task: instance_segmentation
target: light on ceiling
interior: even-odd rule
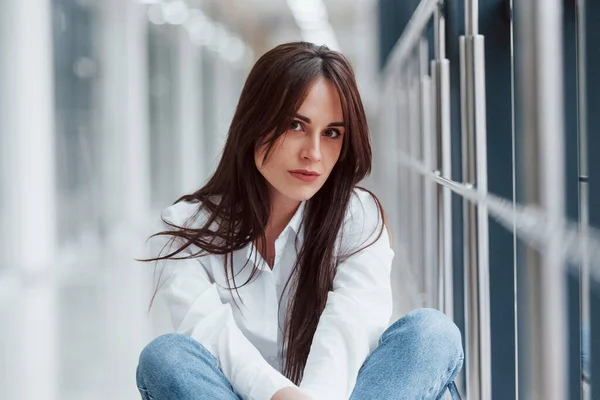
[[[296,0],[287,0],[288,5],[294,14],[295,19],[300,22],[328,21],[327,11],[322,1],[316,0],[304,0],[300,1]]]
[[[165,20],[170,24],[175,25],[179,25],[184,23],[187,19],[189,15],[189,10],[187,5],[183,0],[179,0],[163,3],[162,4],[162,9]]]
[[[327,10],[322,0],[287,0],[287,3],[301,32],[303,40],[317,44],[324,44],[333,50],[340,50],[339,45],[332,27],[329,21]]]
[[[228,61],[232,62],[236,62],[242,60],[245,54],[245,49],[246,47],[242,40],[235,36],[229,36],[224,46],[221,47],[219,51],[222,57]]]
[[[166,23],[174,25],[182,25],[187,32],[192,43],[199,46],[206,46],[211,50],[216,52],[224,59],[233,63],[240,62],[252,52],[240,38],[230,33],[226,27],[222,24],[214,21],[207,16],[199,9],[194,8],[190,9],[184,0],[176,0],[168,2],[162,2],[158,1],[150,5],[147,12],[149,21],[157,25],[162,25]],[[143,0],[146,1],[155,1],[153,0]]]
[[[215,29],[213,23],[209,20],[197,20],[196,23],[190,24],[186,24],[186,28],[190,37],[190,40],[195,44],[201,46],[206,46],[213,42],[215,37]]]
[[[157,25],[162,25],[166,22],[164,18],[163,12],[161,7],[160,4],[153,4],[148,7],[148,9],[147,13],[149,21]]]

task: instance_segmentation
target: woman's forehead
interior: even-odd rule
[[[318,78],[310,87],[304,100],[297,111],[298,114],[313,122],[325,122],[328,124],[334,122],[339,122],[343,120],[343,110],[340,95],[336,86],[329,80],[322,78]],[[328,119],[330,121],[322,121]]]

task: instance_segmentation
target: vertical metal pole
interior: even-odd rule
[[[392,86],[391,104],[393,112],[387,114],[388,130],[395,133],[395,138],[389,151],[390,165],[393,165],[395,174],[391,176],[396,178],[393,195],[393,203],[397,215],[396,222],[396,231],[394,232],[395,244],[398,246],[403,245],[404,231],[404,193],[401,189],[404,183],[404,172],[400,166],[393,160],[397,160],[397,154],[402,148],[402,138],[403,134],[402,127],[402,118],[401,97],[400,93],[402,89],[401,75],[397,74],[391,78]]]
[[[438,268],[437,252],[430,250],[437,248],[437,201],[436,197],[437,185],[429,180],[423,178],[424,211],[423,228],[423,239],[424,243],[423,250],[424,269],[427,273],[426,280],[426,292],[428,296],[428,306],[438,309],[442,309],[439,299]],[[420,59],[421,127],[423,142],[422,150],[423,158],[423,163],[429,172],[435,170],[435,133],[432,121],[431,79],[428,73],[429,59],[428,42],[423,39],[420,44]]]
[[[400,175],[399,185],[398,189],[399,193],[400,211],[401,218],[400,223],[400,241],[402,250],[409,264],[408,269],[413,278],[415,273],[411,259],[409,238],[410,236],[410,219],[411,197],[406,188],[410,187],[410,172],[407,167],[402,166],[399,171]],[[409,151],[408,143],[410,127],[410,120],[408,110],[408,104],[407,95],[408,89],[407,68],[407,64],[404,63],[398,77],[398,81],[400,89],[397,97],[399,116],[399,136],[398,147],[401,152],[408,155]]]
[[[379,185],[382,189],[388,185],[389,190],[380,192],[385,195],[386,203],[390,213],[395,218],[390,218],[388,223],[392,233],[392,246],[397,249],[399,230],[399,218],[400,198],[398,197],[399,173],[399,168],[396,161],[397,155],[397,144],[399,140],[399,132],[394,130],[400,125],[397,120],[399,112],[398,107],[398,100],[396,95],[397,87],[397,78],[392,76],[390,85],[384,89],[384,96],[387,100],[390,112],[385,112],[381,117],[381,126],[377,127],[383,132],[391,132],[386,141],[379,142],[379,148],[383,158],[384,162],[380,168]],[[386,143],[388,139],[390,143]]]
[[[448,59],[444,58],[439,61],[439,80],[440,84],[439,88],[440,94],[440,135],[441,155],[440,163],[442,176],[451,179],[452,157],[451,153],[450,86],[450,63]],[[444,289],[444,312],[451,318],[453,318],[454,312],[453,298],[454,294],[453,285],[453,270],[452,211],[452,195],[451,190],[447,187],[443,187],[442,192],[443,228],[442,232],[443,236],[443,255],[444,259],[443,263]]]
[[[524,186],[528,203],[540,206],[547,214],[550,223],[560,223],[564,218],[565,196],[563,92],[562,0],[530,0],[516,2],[518,16],[519,70],[521,86],[522,130],[524,141],[523,164],[526,168]],[[567,398],[566,349],[566,302],[560,229],[554,229],[541,253],[530,248],[527,252],[527,264],[526,293],[522,298],[525,306],[520,315],[525,317],[521,327],[526,329],[520,353],[522,359],[520,385],[524,398],[531,400],[562,400]]]
[[[421,307],[426,299],[426,287],[425,278],[426,274],[423,268],[422,257],[422,244],[423,240],[422,235],[422,225],[423,227],[422,214],[423,210],[421,185],[422,177],[414,171],[410,170],[410,184],[409,189],[411,194],[410,225],[411,229],[409,237],[411,241],[410,245],[411,263],[418,278],[419,285],[419,289],[421,293]],[[418,49],[417,47],[408,60],[408,105],[410,126],[409,135],[409,154],[412,160],[421,161],[421,142],[419,87],[419,58]]]
[[[582,330],[590,325],[590,294],[589,259],[587,238],[589,229],[588,158],[587,100],[587,71],[586,50],[586,22],[585,18],[586,0],[577,0],[577,83],[578,105],[578,145],[579,179],[579,220],[581,235],[582,260],[580,267],[580,306]],[[580,349],[590,348],[589,343],[584,342],[590,340],[589,335],[585,336],[581,335]],[[591,397],[589,390],[585,390],[582,379],[581,398]]]
[[[389,147],[386,151],[389,155],[389,163],[390,167],[394,172],[391,176],[394,180],[394,184],[390,187],[394,190],[391,195],[393,201],[389,204],[393,204],[396,217],[394,220],[396,229],[393,233],[395,247],[400,250],[404,235],[403,231],[404,227],[404,206],[403,202],[404,198],[404,192],[402,189],[404,182],[404,172],[397,162],[398,153],[401,149],[402,137],[402,117],[401,98],[399,93],[402,89],[401,77],[400,74],[395,74],[391,79],[391,93],[392,91],[390,106],[393,107],[387,118],[389,126],[387,131],[394,132],[394,138]]]
[[[446,313],[445,298],[445,282],[444,267],[445,263],[444,252],[445,238],[443,234],[444,230],[443,187],[433,183],[433,194],[435,203],[434,218],[432,225],[435,236],[435,267],[437,274],[437,295],[438,299],[437,308]],[[430,63],[431,67],[430,91],[431,89],[431,137],[430,141],[431,155],[430,170],[441,174],[441,169],[440,165],[442,146],[440,135],[440,105],[441,103],[439,85],[440,87],[439,66],[439,62],[436,55]],[[437,39],[433,44],[437,51]]]
[[[467,394],[469,398],[480,398],[481,390],[480,324],[478,311],[479,307],[477,288],[477,260],[476,213],[475,206],[463,199],[464,221],[464,242],[463,246],[464,260],[465,297],[466,343],[466,364]],[[469,109],[472,105],[472,100],[469,100],[468,91],[467,53],[465,37],[460,37],[461,66],[461,103],[462,125],[462,158],[463,180],[466,184],[473,185],[476,178],[475,173],[475,154],[474,135],[469,116]]]
[[[514,0],[509,0],[510,14],[510,39],[511,45],[510,49],[511,65],[511,120],[512,124],[511,135],[511,151],[512,161],[511,165],[512,183],[512,193],[513,211],[516,206],[517,200],[517,196],[516,145],[516,104],[515,97],[516,89],[515,79],[516,73],[515,60],[514,11]],[[518,267],[519,263],[518,250],[518,246],[516,230],[516,220],[513,216],[512,226],[513,252],[513,274],[514,278],[513,283],[514,335],[515,346],[514,353],[515,362],[514,365],[515,369],[514,373],[515,383],[515,400],[520,400],[519,376],[520,374],[519,353],[520,349],[519,334],[519,272]]]
[[[405,233],[407,257],[414,278],[416,278],[415,283],[417,285],[419,294],[421,293],[421,289],[418,271],[415,266],[413,229],[414,221],[414,194],[413,189],[414,173],[410,168],[405,168],[407,185],[404,190],[407,192],[406,207],[405,211],[407,224]],[[411,94],[411,72],[412,64],[409,57],[405,62],[404,66],[405,70],[404,75],[404,117],[406,122],[405,147],[410,160],[412,157],[412,131],[414,123],[412,119]]]
[[[400,253],[400,246],[399,237],[402,224],[400,220],[402,203],[400,196],[400,167],[397,162],[398,154],[398,143],[400,139],[400,114],[398,98],[399,87],[398,82],[398,73],[389,77],[388,84],[384,86],[382,96],[386,101],[384,111],[383,107],[376,130],[389,133],[386,137],[381,137],[377,143],[380,156],[375,161],[380,162],[379,167],[378,185],[381,189],[381,194],[385,196],[384,201],[387,208],[388,217],[387,224],[391,231],[390,239],[395,250]],[[401,274],[405,271],[395,267],[392,271],[392,290],[396,293],[403,293]],[[403,306],[402,300],[395,299],[394,316],[401,313],[399,305]]]
[[[477,290],[479,294],[480,348],[481,366],[482,382],[482,398],[491,398],[491,333],[490,310],[489,265],[489,222],[487,205],[477,205],[477,242],[478,247],[477,274]],[[473,36],[473,87],[476,166],[476,190],[483,195],[487,195],[488,189],[487,179],[488,175],[487,168],[487,139],[486,116],[485,68],[484,39],[482,35]]]
[[[491,366],[489,302],[489,262],[488,239],[488,217],[486,208],[463,201],[464,217],[464,239],[465,289],[467,361],[466,365],[467,383],[467,395],[471,398],[486,400],[491,399]],[[463,182],[472,186],[483,195],[487,194],[487,182],[485,84],[484,47],[483,37],[477,34],[477,0],[465,1],[466,36],[460,37],[462,138],[463,146]]]
[[[473,36],[478,35],[478,0],[466,0],[464,4],[465,10],[465,36]]]
[[[398,184],[396,188],[398,195],[398,208],[400,217],[398,223],[400,235],[398,242],[398,248],[405,260],[408,260],[408,268],[403,268],[403,276],[407,284],[402,290],[408,293],[409,307],[412,308],[421,306],[420,299],[421,293],[418,284],[418,274],[413,263],[410,255],[411,243],[411,231],[412,195],[410,192],[412,171],[404,165],[397,166],[399,174]],[[411,67],[406,59],[399,69],[397,79],[399,86],[399,92],[396,98],[398,117],[395,123],[398,130],[398,144],[396,148],[404,155],[409,155],[410,126],[410,113],[408,95],[409,97],[410,82],[408,70]]]
[[[432,75],[434,83],[435,103],[436,157],[435,167],[443,177],[451,179],[451,146],[450,117],[450,69],[449,61],[446,57],[445,46],[445,18],[440,7],[434,13],[435,60],[432,64]],[[440,308],[451,318],[453,318],[453,284],[452,241],[452,224],[451,193],[450,189],[437,187],[438,203],[438,268]]]

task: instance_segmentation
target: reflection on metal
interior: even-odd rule
[[[578,267],[584,258],[581,248],[581,241],[586,240],[588,244],[587,249],[587,258],[590,268],[590,281],[600,281],[600,229],[589,226],[586,238],[581,235],[579,224],[568,220],[552,220],[547,212],[536,205],[527,205],[515,204],[511,199],[503,198],[489,193],[483,195],[471,186],[441,177],[438,171],[430,171],[421,163],[411,160],[406,153],[399,152],[398,157],[398,165],[412,170],[435,182],[439,185],[447,188],[457,195],[478,206],[485,205],[490,216],[508,231],[513,230],[523,242],[539,251],[544,251],[547,242],[554,236],[558,236],[563,240],[557,248],[557,253],[561,258]],[[576,272],[570,264],[565,264],[563,272]]]
[[[523,163],[526,167],[524,186],[527,203],[541,207],[548,217],[551,228],[559,225],[564,218],[565,199],[564,152],[562,42],[562,0],[531,0],[517,2],[518,23],[517,28],[519,87],[521,91],[520,106],[522,110],[522,133],[524,140]],[[562,250],[562,234],[555,232],[543,244],[543,252],[527,248],[525,294],[521,297],[520,326],[523,333],[520,352],[520,397],[529,400],[561,400],[567,398],[566,349],[566,328],[567,324]]]
[[[588,243],[586,239],[589,231],[588,156],[587,100],[586,49],[586,25],[585,18],[586,0],[577,0],[577,64],[578,70],[577,74],[578,114],[578,136],[579,196],[579,219],[581,235],[585,239],[580,242],[583,258],[580,264],[580,299],[582,331],[590,322],[590,273]],[[582,379],[581,395],[582,399],[591,398],[589,391],[584,389],[584,384]],[[580,349],[591,347],[583,341],[590,341],[589,337],[581,336]]]
[[[419,278],[419,288],[421,292],[421,306],[425,306],[425,277],[422,260],[423,256],[422,235],[423,220],[422,177],[414,173],[410,173],[409,178],[409,190],[411,197],[411,208],[407,211],[410,219],[409,252],[411,265],[416,269],[416,273]],[[415,51],[411,56],[406,66],[408,74],[407,82],[408,100],[408,120],[410,124],[408,132],[409,136],[409,153],[413,159],[422,160],[421,149],[421,129],[419,91],[420,80],[419,73],[419,62],[418,53]]]
[[[423,203],[424,207],[423,222],[423,259],[425,275],[425,292],[427,296],[427,306],[439,309],[439,292],[438,288],[439,274],[437,256],[436,251],[428,251],[428,249],[437,247],[437,185],[433,182],[427,181],[421,177],[423,188]],[[434,131],[432,123],[432,96],[431,79],[428,73],[429,61],[429,50],[427,41],[422,39],[420,47],[420,57],[419,61],[420,75],[420,89],[421,97],[420,108],[423,163],[431,170],[435,169],[434,161],[436,157]]]
[[[464,4],[465,12],[465,36],[474,36],[478,35],[478,0],[465,0]]]
[[[398,100],[397,106],[392,106],[393,114],[399,116],[398,124],[390,126],[398,131],[398,149],[412,159],[425,163],[431,171],[437,171],[450,178],[451,169],[450,126],[450,82],[449,63],[445,55],[445,21],[440,0],[422,0],[394,48],[384,69],[383,82],[386,93],[394,81],[399,80],[398,93],[383,96]],[[398,205],[396,211],[398,221],[399,243],[407,257],[410,275],[420,294],[413,300],[414,304],[438,308],[453,318],[452,238],[451,190],[438,185],[409,169],[400,167],[398,171]],[[425,29],[433,18],[435,56],[430,62],[429,45],[424,38]],[[392,120],[384,114],[381,119],[388,123]],[[427,248],[435,248],[436,252],[427,252]]]
[[[435,144],[436,158],[435,167],[431,171],[438,170],[444,177],[451,178],[451,143],[450,120],[450,65],[445,53],[445,18],[439,7],[434,14],[435,50],[435,59],[431,64],[434,87],[435,108],[433,113],[435,117]],[[452,241],[452,223],[451,190],[436,185],[438,224],[437,251],[438,257],[438,289],[440,302],[437,306],[446,313],[449,317],[453,318],[453,286]]]
[[[439,130],[439,136],[440,136],[438,148],[441,148],[438,167],[440,167],[441,175],[445,177],[451,177],[451,149],[450,104],[450,64],[448,59],[441,59],[438,65],[439,89],[440,109],[438,113],[440,121]],[[444,301],[443,308],[445,313],[452,318],[454,314],[453,271],[452,216],[452,197],[450,189],[446,188],[441,188],[441,205],[440,209],[443,214],[441,221],[443,225],[440,229],[439,235],[443,238],[443,246],[442,250],[443,260],[442,264],[444,281]]]
[[[419,43],[423,35],[423,33],[435,11],[438,9],[438,5],[442,3],[442,0],[422,0],[408,23],[401,36],[392,50],[383,71],[384,81],[393,76],[396,69],[406,62],[410,58],[412,53]]]
[[[446,46],[445,39],[446,41],[445,32],[446,28],[445,19],[442,8],[441,2],[436,8],[434,12],[434,22],[433,26],[434,30],[434,56],[436,60],[446,59]]]
[[[600,279],[600,231],[588,226],[586,93],[584,0],[578,0],[578,61],[580,164],[580,225],[573,225],[564,215],[564,172],[561,2],[557,0],[532,0],[519,2],[517,39],[519,67],[513,66],[514,76],[520,78],[518,107],[522,111],[523,165],[527,172],[524,183],[527,206],[487,193],[484,40],[478,33],[478,1],[465,1],[465,36],[460,39],[461,110],[463,149],[463,182],[452,181],[450,170],[450,94],[449,63],[445,56],[444,20],[439,1],[422,0],[397,45],[384,72],[383,85],[398,79],[402,82],[400,92],[393,95],[399,101],[384,105],[385,111],[400,117],[387,128],[396,130],[398,143],[398,192],[403,195],[395,209],[404,248],[409,254],[411,280],[425,295],[425,302],[452,315],[451,191],[464,198],[464,229],[467,378],[467,394],[470,399],[491,400],[491,363],[488,222],[489,215],[510,231],[528,246],[524,268],[527,272],[523,295],[519,297],[518,324],[520,349],[517,353],[518,394],[521,399],[566,399],[566,329],[564,275],[567,270],[565,260],[580,264],[582,276],[582,313],[584,322],[589,318],[589,279]],[[433,15],[435,57],[431,61],[429,75],[426,67],[428,55],[423,41],[424,29]],[[416,230],[422,217],[423,231]],[[437,250],[433,255],[424,250],[433,248]]]
[[[392,51],[385,67],[382,79],[386,112],[382,112],[381,119],[386,129],[396,131],[396,150],[390,157],[395,160],[397,153],[409,154],[411,159],[426,163],[431,170],[441,170],[450,177],[450,102],[449,62],[445,57],[445,21],[440,11],[442,0],[422,0]],[[407,168],[400,167],[394,172],[397,197],[393,199],[395,219],[398,228],[395,243],[401,253],[405,255],[407,267],[403,268],[404,277],[410,279],[411,302],[413,306],[427,306],[442,310],[452,317],[452,271],[450,190],[441,188],[435,183]],[[428,42],[424,39],[426,29],[433,17],[435,57],[431,62]],[[438,249],[432,252],[429,248]],[[390,114],[398,117],[390,118]]]
[[[464,251],[466,342],[466,357],[467,395],[471,398],[486,400],[491,398],[491,358],[489,272],[488,227],[488,214],[486,205],[475,205],[465,200],[463,204],[464,216]],[[462,131],[463,182],[472,186],[483,195],[487,194],[487,176],[486,139],[484,41],[483,36],[477,34],[477,1],[466,1],[465,6],[466,36],[460,37],[461,103]]]
[[[418,288],[418,281],[416,278],[417,271],[415,270],[410,257],[410,247],[408,243],[410,235],[410,217],[411,195],[406,188],[410,187],[410,172],[405,169],[399,169],[400,183],[399,190],[400,194],[399,215],[400,219],[401,243],[404,249],[412,279],[411,284],[412,288],[416,293],[420,293],[420,288]],[[408,143],[410,124],[408,108],[406,76],[406,70],[403,70],[400,76],[398,77],[400,86],[398,96],[398,107],[400,120],[398,126],[398,134],[399,148],[409,154],[408,148]],[[420,300],[413,297],[413,301],[415,304]]]
[[[512,196],[513,216],[517,202],[517,177],[516,154],[516,122],[515,99],[516,86],[515,85],[515,61],[514,52],[515,42],[514,33],[513,0],[509,0],[510,20],[510,49],[511,81],[511,157]],[[519,299],[518,286],[518,266],[519,262],[518,257],[516,219],[513,217],[511,227],[512,233],[513,255],[513,309],[514,313],[513,322],[514,326],[513,335],[515,345],[514,350],[515,369],[514,373],[515,385],[515,399],[519,400],[519,365],[518,361],[519,357],[519,335],[518,324],[519,318],[518,303]]]

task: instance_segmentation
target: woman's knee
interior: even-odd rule
[[[151,341],[142,351],[139,358],[138,371],[138,380],[146,377],[165,376],[175,373],[178,367],[182,366],[191,361],[190,358],[204,360],[209,363],[216,363],[216,359],[198,342],[192,338],[188,336],[180,334],[165,334]]]
[[[453,321],[447,316],[438,310],[427,308],[422,308],[410,312],[391,325],[382,336],[382,341],[390,340],[395,337],[401,337],[403,342],[409,341],[414,346],[419,347],[425,350],[429,349],[436,352],[441,356],[447,356],[451,361],[455,361],[460,368],[462,364],[464,356],[461,332]]]

